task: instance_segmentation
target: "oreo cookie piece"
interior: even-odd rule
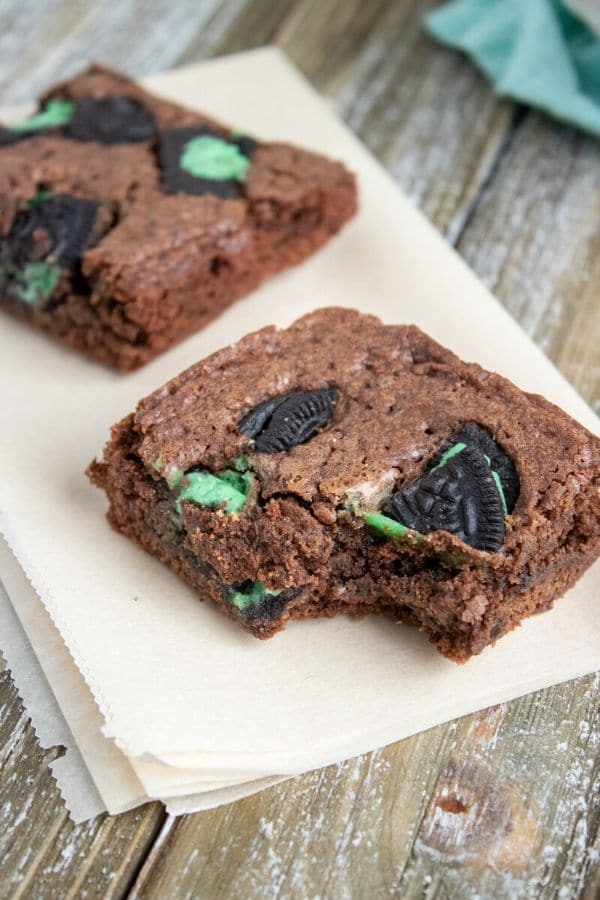
[[[10,232],[2,242],[1,258],[19,266],[32,261],[50,260],[62,267],[69,267],[79,258],[88,245],[94,226],[99,205],[96,201],[80,199],[67,194],[43,195],[41,202],[31,201],[25,209],[19,211],[13,222]]]
[[[450,532],[475,549],[494,553],[502,546],[505,532],[503,505],[492,472],[484,454],[478,447],[467,445],[416,481],[394,494],[384,512],[407,527],[424,534],[440,530]]]
[[[34,307],[50,298],[57,285],[61,270],[74,265],[90,242],[95,225],[99,204],[93,201],[83,200],[67,195],[52,195],[42,192],[32,199],[26,208],[18,213],[7,236],[0,241],[0,281],[5,292]]]
[[[456,445],[463,444],[479,448],[489,462],[489,466],[498,478],[506,507],[505,514],[510,514],[515,507],[520,491],[520,480],[516,469],[512,460],[508,455],[496,442],[487,429],[475,422],[471,421],[462,425],[459,431],[455,433],[433,458],[431,462],[431,468],[436,467]]]
[[[54,133],[58,134],[60,128],[68,123],[73,115],[75,106],[72,101],[55,99],[50,101],[36,113],[9,128],[0,127],[0,146],[7,146],[40,134]]]
[[[0,148],[15,144],[21,141],[27,137],[27,135],[18,132],[11,129],[0,126]]]
[[[336,386],[307,391],[295,391],[264,401],[243,417],[238,424],[239,431],[254,440],[255,449],[260,452],[271,453],[286,451],[295,446],[305,443],[329,423],[340,394]]]
[[[243,195],[243,182],[250,164],[250,157],[257,145],[251,138],[243,136],[229,139],[207,125],[167,130],[160,135],[159,154],[165,187],[171,193],[185,193],[195,195],[213,194],[224,199],[234,199]]]
[[[258,142],[251,137],[243,134],[236,134],[238,133],[232,135],[232,143],[236,144],[243,155],[250,159],[258,147]]]
[[[70,120],[63,130],[64,135],[74,140],[86,142],[95,142],[105,145],[128,143],[137,143],[151,140],[155,137],[157,130],[154,117],[141,103],[126,96],[113,95],[101,99],[85,98],[76,102],[74,112]]]
[[[302,589],[292,588],[281,591],[268,591],[262,582],[258,581],[247,580],[233,585],[224,585],[225,598],[236,608],[248,622],[257,619],[266,620],[279,618],[290,600],[296,597]]]

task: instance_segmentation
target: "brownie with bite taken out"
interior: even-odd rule
[[[575,582],[600,554],[600,440],[543,397],[523,392],[504,378],[458,358],[415,327],[384,325],[375,317],[332,307],[309,314],[286,329],[265,328],[197,363],[141,402],[136,411],[115,426],[102,460],[91,463],[89,477],[108,494],[110,523],[169,566],[195,590],[259,638],[272,636],[290,620],[344,613],[378,613],[419,627],[444,656],[462,663],[520,623],[523,618],[545,610]]]

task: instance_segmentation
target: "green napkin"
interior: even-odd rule
[[[539,108],[562,120],[572,123],[600,138],[600,39],[558,0],[453,0],[429,13],[426,18],[426,27],[435,38],[468,54],[492,81],[498,93]]]

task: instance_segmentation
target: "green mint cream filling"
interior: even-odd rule
[[[441,457],[438,463],[429,471],[433,472],[444,466],[448,461],[450,459],[464,450],[467,445],[462,442],[458,442],[448,449]]]
[[[414,531],[398,521],[381,513],[375,512],[363,514],[363,522],[387,538],[394,539],[413,539],[416,543],[421,543],[423,539],[419,532]]]
[[[48,200],[52,198],[53,196],[52,192],[47,190],[39,190],[26,204],[26,209],[34,209],[44,204]]]
[[[249,458],[245,455],[240,455],[234,460],[233,466],[235,470],[242,473],[247,472],[250,468],[250,463]]]
[[[242,181],[246,174],[250,162],[237,145],[210,135],[202,135],[191,139],[186,143],[180,158],[180,167],[194,177],[212,180],[227,180],[231,179]]]
[[[267,590],[261,581],[255,581],[250,589],[246,591],[237,590],[232,593],[231,598],[232,604],[239,609],[243,610],[261,603],[266,599],[279,595],[282,590]]]
[[[491,474],[499,494],[503,510],[505,516],[508,515],[508,509],[505,495],[504,490],[502,486],[499,474],[495,470],[491,469]],[[490,459],[486,456],[489,466],[490,464]]]
[[[11,130],[25,133],[38,131],[47,128],[59,127],[68,123],[71,119],[74,113],[75,105],[72,101],[64,100],[51,100],[41,111],[29,117],[22,122],[16,124],[11,126]]]
[[[204,507],[213,507],[222,506],[227,514],[239,513],[243,508],[253,485],[253,478],[250,472],[240,472],[228,469],[216,474],[206,471],[194,471],[187,473],[183,479],[184,483],[178,494],[177,507],[181,512],[181,503],[186,500]]]
[[[51,263],[41,262],[32,262],[24,265],[22,269],[17,269],[11,266],[4,266],[0,264],[0,281],[5,282],[9,293],[16,295],[19,299],[31,306],[35,306],[49,298],[56,286],[60,275],[60,266]]]
[[[418,543],[422,543],[424,538],[420,533],[409,528],[400,522],[379,512],[362,513],[363,522],[387,538],[396,539],[404,539],[412,537]],[[433,472],[445,465],[450,459],[463,451],[468,446],[462,442],[457,442],[444,453],[437,464],[430,470]],[[505,515],[509,515],[505,495],[501,482],[499,474],[492,468],[490,459],[486,454],[485,458],[490,468],[491,474],[498,492]]]
[[[486,460],[490,468],[491,474],[498,492],[505,516],[509,514],[505,495],[501,482],[499,474],[495,470],[491,468],[491,461],[489,457],[484,454]],[[458,442],[448,449],[441,457],[437,465],[431,469],[432,472],[442,467],[447,461],[461,452],[468,446],[462,442]]]
[[[184,478],[184,472],[179,468],[175,466],[171,466],[167,474],[166,479],[168,484],[171,489],[177,488],[181,485]]]
[[[44,261],[33,261],[19,266],[9,262],[4,264],[0,263],[0,279],[8,293],[16,297],[31,306],[36,306],[49,298],[55,289],[59,279],[61,268],[55,263]],[[45,190],[39,190],[26,204],[26,209],[32,209],[41,205],[48,199],[52,197],[52,193]]]

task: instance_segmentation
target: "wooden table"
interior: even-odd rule
[[[157,802],[116,818],[102,817],[79,826],[71,824],[45,763],[61,751],[41,752],[7,671],[0,673],[0,898],[134,897],[139,898],[369,898],[373,897],[592,898],[600,895],[600,676],[583,678],[444,725],[366,756],[297,778],[234,805],[175,820]],[[417,0],[83,0],[0,0],[0,98],[3,104],[22,101],[94,58],[138,75],[270,42],[281,46],[587,400],[600,409],[600,143],[534,112],[497,98],[465,58],[435,45],[421,30],[422,13],[431,4]]]

